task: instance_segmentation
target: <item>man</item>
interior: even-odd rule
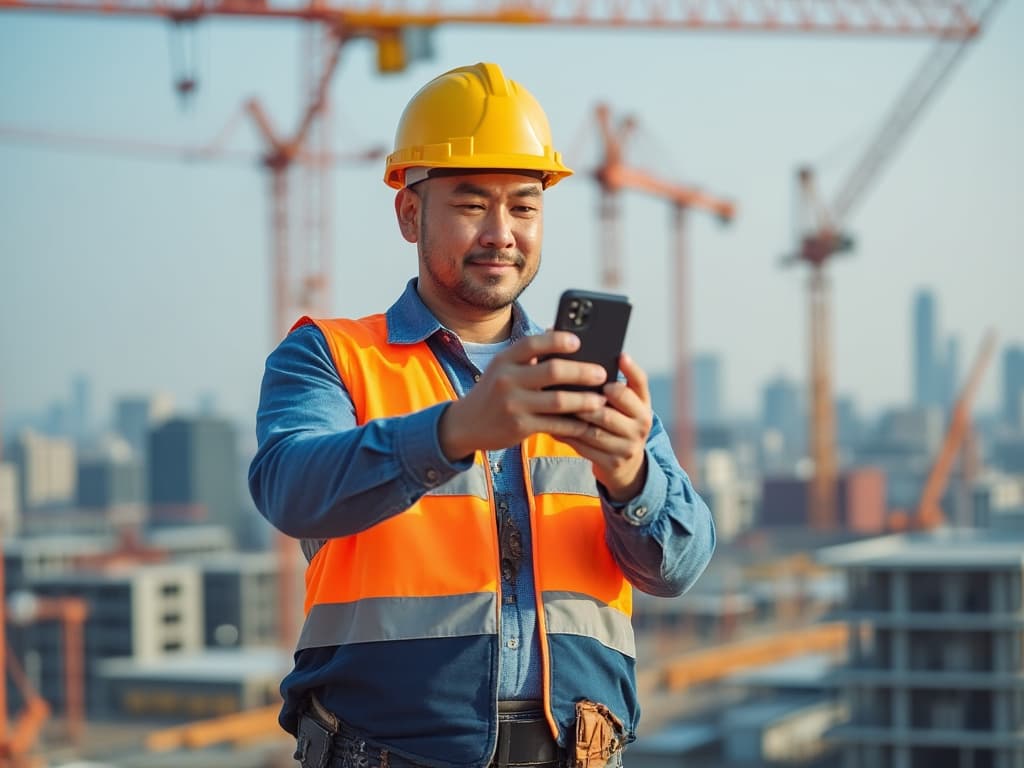
[[[259,448],[250,470],[250,490],[260,511],[280,530],[301,540],[308,563],[306,615],[292,671],[283,682],[282,726],[298,736],[296,754],[304,766],[615,766],[636,728],[635,646],[630,621],[632,587],[663,597],[679,595],[695,581],[710,559],[715,539],[710,513],[677,463],[664,430],[651,411],[646,373],[626,354],[619,361],[624,381],[606,382],[602,366],[546,357],[575,350],[579,340],[569,332],[541,332],[515,301],[539,270],[544,190],[571,173],[552,146],[547,118],[532,96],[494,64],[476,64],[436,77],[412,98],[401,118],[384,180],[394,188],[397,223],[404,238],[418,247],[419,273],[387,313],[355,321],[302,319],[268,359],[257,419]],[[558,389],[571,385],[604,385],[600,392]]]

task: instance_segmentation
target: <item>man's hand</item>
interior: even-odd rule
[[[601,365],[555,358],[539,362],[539,358],[553,354],[571,353],[579,347],[579,338],[568,332],[550,331],[543,334],[524,337],[495,357],[479,381],[464,398],[455,401],[447,408],[439,423],[440,446],[448,459],[454,461],[480,450],[498,450],[518,444],[531,434],[543,432],[568,442],[570,438],[582,437],[591,425],[573,416],[582,412],[601,412],[607,397],[598,393],[543,389],[550,386],[569,385],[598,386],[606,380],[606,372]]]
[[[646,441],[652,426],[653,418],[647,375],[627,354],[620,356],[620,368],[627,381],[607,383],[603,389],[608,403],[603,407],[577,414],[577,418],[588,426],[582,435],[559,438],[592,462],[596,479],[605,486],[612,500],[626,502],[638,495],[646,479]]]

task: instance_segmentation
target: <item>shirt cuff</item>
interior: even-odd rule
[[[418,485],[427,490],[433,489],[472,466],[474,459],[473,455],[455,462],[450,462],[441,449],[438,437],[438,425],[441,417],[450,402],[445,402],[408,415],[401,420],[401,426],[397,433],[395,442],[400,459],[407,473]]]
[[[637,496],[626,502],[617,502],[610,498],[605,487],[598,483],[599,493],[607,520],[623,521],[632,526],[642,526],[651,524],[658,516],[666,505],[668,485],[668,480],[663,469],[648,450],[646,450],[646,476],[644,485]]]

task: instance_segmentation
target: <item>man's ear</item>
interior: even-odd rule
[[[395,196],[395,211],[400,231],[403,237],[410,243],[417,243],[419,235],[419,219],[423,201],[419,194],[411,188],[402,188]]]

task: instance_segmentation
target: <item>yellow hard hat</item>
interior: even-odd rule
[[[479,63],[472,66],[456,68],[433,79],[413,96],[399,120],[393,152],[387,157],[384,181],[391,187],[399,189],[405,185],[406,169],[416,167],[431,169],[477,169],[518,170],[539,173],[545,187],[550,187],[573,172],[562,163],[560,153],[552,149],[550,127],[545,113],[534,97],[517,82],[506,79],[499,65],[491,63]]]

